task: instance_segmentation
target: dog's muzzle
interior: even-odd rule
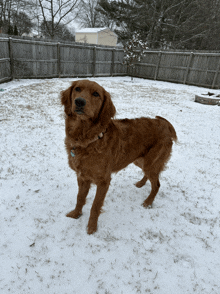
[[[84,112],[84,110],[83,110],[86,104],[86,100],[84,98],[78,97],[80,98],[76,98],[74,102],[75,102],[76,108],[75,112],[78,114],[83,114]]]

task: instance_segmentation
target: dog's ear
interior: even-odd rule
[[[101,126],[107,126],[109,123],[111,119],[111,118],[115,116],[116,112],[115,106],[114,106],[112,101],[111,98],[110,94],[106,91],[104,89],[104,102],[103,102],[101,110],[99,114],[98,121]]]
[[[67,116],[69,116],[73,115],[72,112],[72,101],[71,97],[72,93],[72,90],[75,86],[77,82],[75,82],[77,81],[73,82],[71,86],[67,89],[61,92],[61,102],[63,106],[64,104],[64,110]]]

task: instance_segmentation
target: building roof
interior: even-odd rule
[[[105,27],[101,27],[103,28],[85,28],[77,30],[76,29],[76,33],[97,33],[104,30],[108,29],[109,31],[109,28]]]

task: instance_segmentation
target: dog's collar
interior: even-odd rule
[[[99,139],[100,139],[104,136],[104,132],[101,132],[95,139],[90,142],[90,144],[98,140]],[[73,147],[70,152],[71,156],[74,157],[76,156],[75,151],[76,147]]]

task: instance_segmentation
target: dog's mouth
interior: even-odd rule
[[[82,108],[76,108],[75,110],[75,114],[76,113],[80,115],[84,114],[84,112]]]

